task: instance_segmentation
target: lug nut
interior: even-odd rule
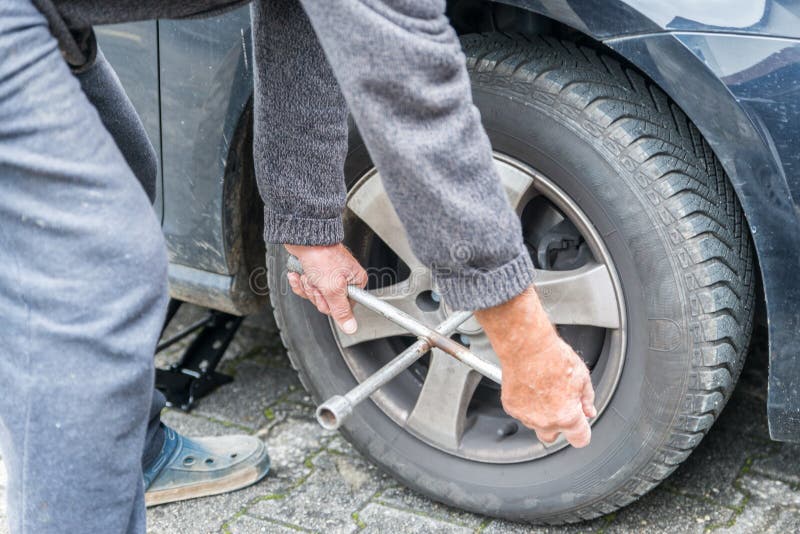
[[[513,421],[509,421],[502,426],[497,430],[497,434],[498,438],[504,438],[512,435],[516,433],[519,428],[517,423]]]

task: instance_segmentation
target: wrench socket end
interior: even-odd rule
[[[352,412],[353,406],[348,399],[339,395],[332,397],[318,407],[316,411],[316,418],[319,424],[327,430],[337,430],[343,422]]]

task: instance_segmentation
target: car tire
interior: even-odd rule
[[[447,453],[402,430],[373,402],[362,402],[341,430],[357,449],[404,484],[446,504],[502,518],[556,524],[595,518],[628,504],[659,484],[691,453],[717,418],[732,390],[742,367],[752,328],[754,289],[753,253],[747,225],[734,192],[720,164],[698,130],[667,96],[639,73],[603,51],[549,38],[519,39],[493,34],[465,36],[462,40],[473,85],[474,99],[494,148],[541,171],[577,203],[602,236],[616,267],[626,305],[627,337],[624,365],[607,409],[593,422],[593,441],[586,449],[563,448],[543,458],[511,464],[477,462]],[[271,246],[268,251],[270,297],[284,343],[304,385],[318,402],[353,387],[357,382],[342,358],[328,321],[309,304],[286,290],[283,247]],[[351,186],[372,164],[356,133],[345,171]]]

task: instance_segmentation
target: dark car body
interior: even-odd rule
[[[757,253],[769,341],[769,378],[768,411],[771,437],[778,440],[800,440],[800,312],[796,304],[800,298],[800,149],[800,0],[653,1],[649,0],[505,0],[501,2],[449,1],[448,14],[460,34],[489,29],[520,33],[546,31],[568,32],[584,42],[610,49],[660,86],[697,125],[726,171],[743,207]],[[171,292],[181,299],[239,314],[250,313],[264,304],[264,297],[253,290],[263,257],[258,218],[259,200],[253,185],[249,138],[252,63],[249,11],[246,7],[212,19],[150,22],[98,28],[100,42],[141,115],[161,158],[157,208],[169,248]]]

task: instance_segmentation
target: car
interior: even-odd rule
[[[800,316],[797,305],[800,294],[800,1],[792,0],[716,0],[711,2],[636,0],[455,0],[447,2],[447,14],[461,38],[475,96],[509,200],[521,218],[526,244],[536,266],[538,291],[560,333],[588,363],[597,395],[591,446],[575,450],[562,440],[546,445],[503,412],[497,385],[435,349],[358,407],[340,430],[360,452],[404,484],[448,505],[504,518],[554,524],[590,519],[623,507],[659,484],[691,453],[718,417],[738,380],[755,325],[763,325],[769,342],[768,420],[772,439],[800,441]],[[262,242],[262,208],[252,174],[252,60],[249,11],[243,8],[212,19],[148,22],[98,28],[99,41],[138,109],[161,158],[157,206],[168,246],[170,289],[175,298],[239,316],[271,306],[293,365],[316,402],[349,390],[414,341],[407,333],[356,305],[361,329],[349,337],[286,287],[285,250]],[[349,191],[345,242],[363,265],[392,273],[367,288],[432,326],[452,311],[436,297],[429,273],[416,260],[357,129],[352,126],[345,172]],[[457,338],[487,360],[496,356],[477,324],[460,329]]]

